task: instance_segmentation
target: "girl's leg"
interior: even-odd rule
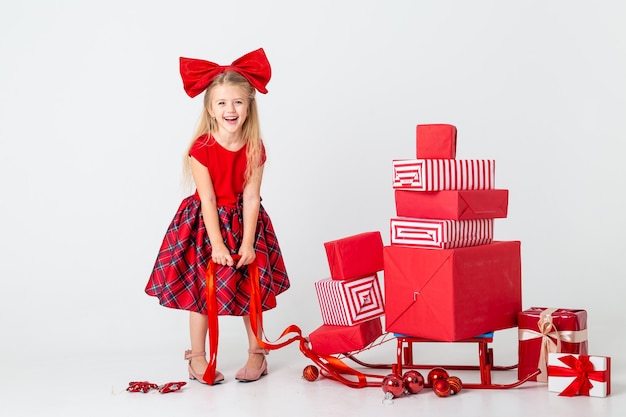
[[[190,318],[189,322],[190,332],[191,348],[192,354],[204,352],[206,351],[207,328],[208,322],[207,316],[196,312],[190,312]],[[205,355],[199,355],[201,356],[192,357],[190,363],[194,371],[200,374],[203,374],[208,366],[208,363]]]
[[[252,328],[250,317],[248,314],[247,316],[243,316],[243,319],[247,334],[249,346],[249,352],[262,350],[259,344],[256,336]],[[248,360],[244,368],[255,369],[253,370],[259,369],[262,365],[265,358],[263,353],[249,353]],[[257,329],[260,329],[260,324],[261,323],[257,324]]]

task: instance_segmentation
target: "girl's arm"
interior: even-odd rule
[[[217,211],[216,197],[211,178],[208,169],[192,156],[191,159],[191,168],[192,174],[200,199],[203,218],[212,249],[211,258],[216,264],[233,266],[234,262],[230,253],[223,240],[219,223],[219,219]]]
[[[243,236],[242,243],[239,250],[240,259],[237,264],[236,268],[249,264],[255,260],[256,256],[254,248],[256,230],[260,205],[260,191],[264,166],[262,165],[254,170],[251,177],[247,182],[243,191]]]

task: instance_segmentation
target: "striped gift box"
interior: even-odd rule
[[[393,188],[409,188],[420,191],[463,190],[493,189],[495,185],[495,160],[468,160],[446,159],[411,159],[409,160],[393,160]]]
[[[493,241],[493,235],[494,219],[475,219],[461,220],[439,219],[423,219],[404,217],[391,218],[390,226],[391,232],[391,244],[434,249],[447,249],[488,244]]]
[[[314,283],[321,311],[323,323],[327,325],[350,326],[384,315],[384,305],[377,274],[365,277],[345,280],[335,280],[329,277]]]

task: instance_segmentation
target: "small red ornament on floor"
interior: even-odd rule
[[[451,389],[450,384],[447,379],[448,378],[436,378],[433,383],[432,388],[435,394],[440,397],[447,397],[451,395]]]
[[[459,393],[462,389],[462,382],[460,378],[456,376],[451,376],[447,378],[447,380],[450,386],[452,396],[453,395]]]
[[[158,391],[163,394],[178,391],[185,385],[186,385],[186,382],[169,382],[158,388]]]
[[[443,368],[439,367],[434,367],[428,374],[427,378],[428,384],[432,387],[433,387],[435,380],[441,378],[446,380],[449,376],[448,372]]]
[[[307,365],[303,370],[303,378],[306,380],[311,382],[316,380],[319,376],[319,370],[316,366],[312,365]]]
[[[139,392],[146,393],[151,389],[158,389],[158,385],[147,381],[133,381],[135,382],[130,382],[129,385],[126,390],[130,392]]]
[[[411,394],[416,394],[424,388],[425,380],[422,374],[415,370],[410,370],[405,372],[402,378],[403,380],[406,393]]]
[[[382,389],[385,394],[386,399],[388,397],[394,398],[398,397],[402,395],[404,391],[404,383],[401,377],[395,374],[390,374],[385,376],[382,383]]]

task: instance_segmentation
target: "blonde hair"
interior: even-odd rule
[[[195,142],[199,137],[206,134],[209,136],[217,130],[217,124],[210,116],[208,111],[211,101],[213,91],[215,87],[223,85],[228,85],[241,88],[246,94],[249,100],[248,113],[247,117],[242,126],[242,136],[247,147],[246,153],[247,161],[247,166],[244,175],[244,183],[250,179],[255,168],[261,164],[262,152],[262,143],[260,131],[260,125],[257,107],[255,98],[256,90],[242,75],[232,71],[226,71],[218,76],[206,89],[203,102],[204,106],[191,141],[186,150],[184,157],[184,176],[187,184],[191,184],[191,171],[189,153]]]

